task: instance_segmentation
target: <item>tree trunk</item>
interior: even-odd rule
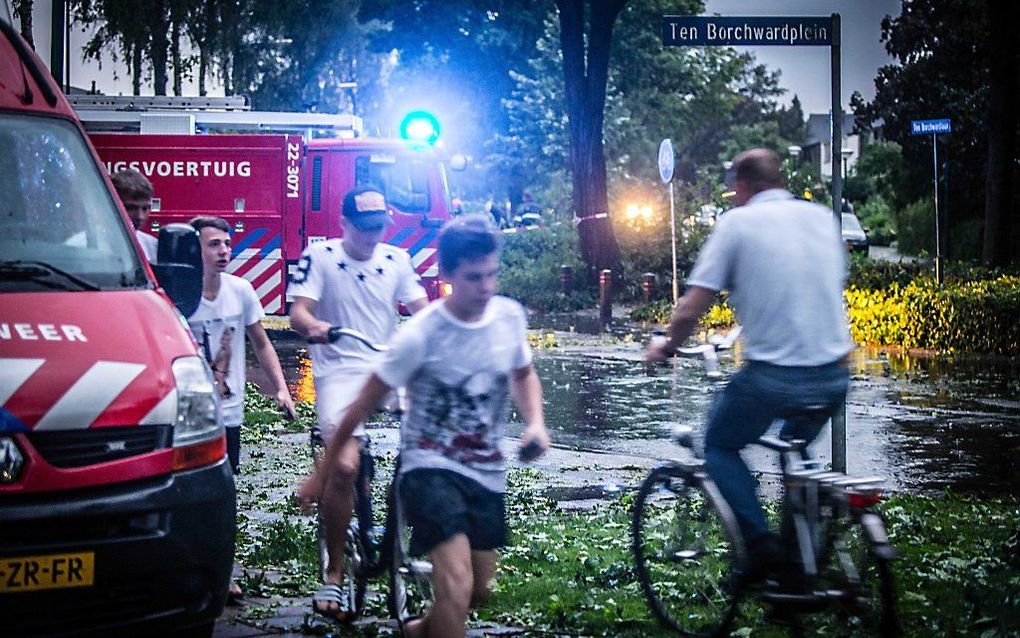
[[[33,26],[33,18],[32,13],[34,0],[15,0],[14,5],[14,13],[19,19],[21,27],[20,32],[22,36],[34,50]]]
[[[173,92],[175,96],[182,96],[182,77],[183,73],[181,52],[180,48],[181,44],[181,28],[179,15],[172,16],[171,31],[171,42],[170,42],[172,61],[173,81]]]
[[[150,44],[151,48],[149,57],[153,68],[153,75],[154,95],[161,96],[166,96],[167,72],[167,61],[169,45],[168,34],[169,26],[167,0],[157,0],[152,3],[153,12],[150,18],[152,29]]]
[[[199,47],[198,89],[199,95],[203,97],[207,95],[207,91],[205,82],[208,62],[208,48],[204,45]]]
[[[1015,231],[1015,220],[1010,218],[1011,211],[1015,217],[1014,172],[1013,164],[1016,153],[1018,46],[1013,32],[1011,14],[1015,14],[1011,0],[987,0],[991,27],[991,49],[996,52],[991,61],[992,66],[988,114],[988,152],[984,232],[982,258],[988,266],[1006,266],[1011,256],[1011,236]]]
[[[573,199],[582,255],[592,274],[606,268],[620,272],[620,253],[609,217],[605,159],[603,141],[603,129],[609,57],[614,23],[627,0],[593,0],[586,52],[585,41],[585,0],[556,0],[561,30],[560,41],[563,59],[569,133]]]
[[[139,96],[141,91],[142,59],[142,44],[136,41],[132,46],[132,91],[134,96]]]

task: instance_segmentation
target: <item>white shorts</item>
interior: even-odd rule
[[[315,378],[314,383],[316,395],[316,407],[320,432],[324,441],[330,441],[346,411],[356,398],[370,375],[370,370],[359,373],[347,373],[331,375],[324,378]],[[364,436],[364,424],[359,424],[353,435],[359,437]]]

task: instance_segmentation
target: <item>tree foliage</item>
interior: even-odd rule
[[[14,0],[12,5],[13,11],[13,16],[19,20],[20,26],[20,34],[34,50],[33,23],[32,16],[34,0]]]
[[[151,80],[156,95],[164,95],[171,79],[174,94],[181,94],[183,81],[197,71],[200,94],[205,94],[211,73],[217,75],[227,94],[248,94],[256,108],[275,110],[359,111],[355,95],[342,85],[355,80],[370,95],[385,63],[383,56],[369,54],[366,45],[368,35],[383,28],[383,24],[358,21],[359,0],[310,0],[296,4],[257,0],[71,0],[76,22],[95,29],[83,52],[86,59],[124,61],[132,76],[134,93],[139,94],[144,80]]]
[[[898,196],[907,202],[930,196],[932,151],[930,137],[910,135],[910,120],[949,117],[954,128],[951,134],[938,136],[940,172],[945,177],[943,203],[948,206],[951,225],[982,219],[985,213],[986,169],[989,157],[989,109],[993,61],[1005,52],[997,51],[988,35],[992,28],[987,3],[964,0],[904,0],[900,17],[883,19],[882,37],[888,51],[899,63],[880,68],[875,81],[877,94],[871,102],[864,101],[858,93],[853,96],[852,105],[860,125],[883,121],[884,136],[902,147],[908,177],[901,184],[903,191]],[[1016,194],[1011,189],[1008,202],[1014,213],[1011,222],[1013,235],[1017,233]],[[1015,175],[1018,157],[1013,143],[1011,161]],[[1015,124],[1003,135],[1015,140],[1017,133]],[[1010,112],[1015,113],[1020,106],[1014,93]],[[1012,74],[1016,73],[1014,46]]]
[[[720,179],[722,162],[751,146],[766,146],[785,154],[787,146],[800,141],[805,120],[798,99],[785,109],[778,106],[778,75],[755,63],[752,56],[721,47],[663,48],[659,33],[648,25],[657,23],[664,13],[700,13],[701,1],[689,0],[680,6],[673,2],[630,3],[622,10],[614,35],[607,91],[604,132],[611,204],[614,191],[658,190],[657,149],[662,138],[671,137],[677,153],[676,180],[686,186]],[[564,89],[559,79],[564,65],[558,43],[558,23],[549,19],[526,71],[515,75],[515,88],[507,104],[511,133],[509,142],[527,153],[526,179],[530,184],[558,183],[568,164],[568,140]],[[704,199],[712,199],[711,187],[700,188]]]

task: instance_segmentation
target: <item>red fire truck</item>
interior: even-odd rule
[[[227,271],[250,280],[269,314],[286,312],[285,278],[307,244],[341,235],[339,212],[343,195],[354,186],[371,183],[383,189],[396,221],[383,240],[407,250],[431,298],[440,295],[435,239],[451,208],[444,167],[433,146],[416,141],[360,137],[361,119],[347,115],[255,112],[247,110],[243,98],[161,98],[74,96],[72,102],[109,173],[133,167],[152,181],[155,192],[150,233],[171,222],[186,222],[195,215],[216,215],[225,218],[233,228],[233,259]],[[311,139],[312,131],[327,131],[332,137]],[[264,131],[239,135],[235,131]]]

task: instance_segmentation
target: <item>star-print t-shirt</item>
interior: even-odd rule
[[[377,244],[371,257],[364,261],[354,260],[344,250],[341,238],[311,244],[304,252],[290,280],[287,293],[293,297],[306,297],[316,302],[314,316],[335,326],[354,329],[364,334],[375,343],[383,344],[389,341],[396,327],[398,301],[407,304],[427,297],[406,251],[387,244]],[[377,354],[355,339],[342,338],[333,344],[313,344],[309,346],[314,377],[321,378],[336,374],[350,374],[368,371]]]
[[[408,405],[401,428],[401,473],[420,468],[433,468],[451,470],[475,481],[491,491],[505,492],[505,460],[500,450],[509,406],[509,379],[512,371],[529,366],[532,355],[527,339],[525,312],[518,303],[505,297],[491,298],[479,322],[463,322],[446,310],[445,302],[434,302],[404,324],[376,369],[376,374],[390,387],[405,387]]]

